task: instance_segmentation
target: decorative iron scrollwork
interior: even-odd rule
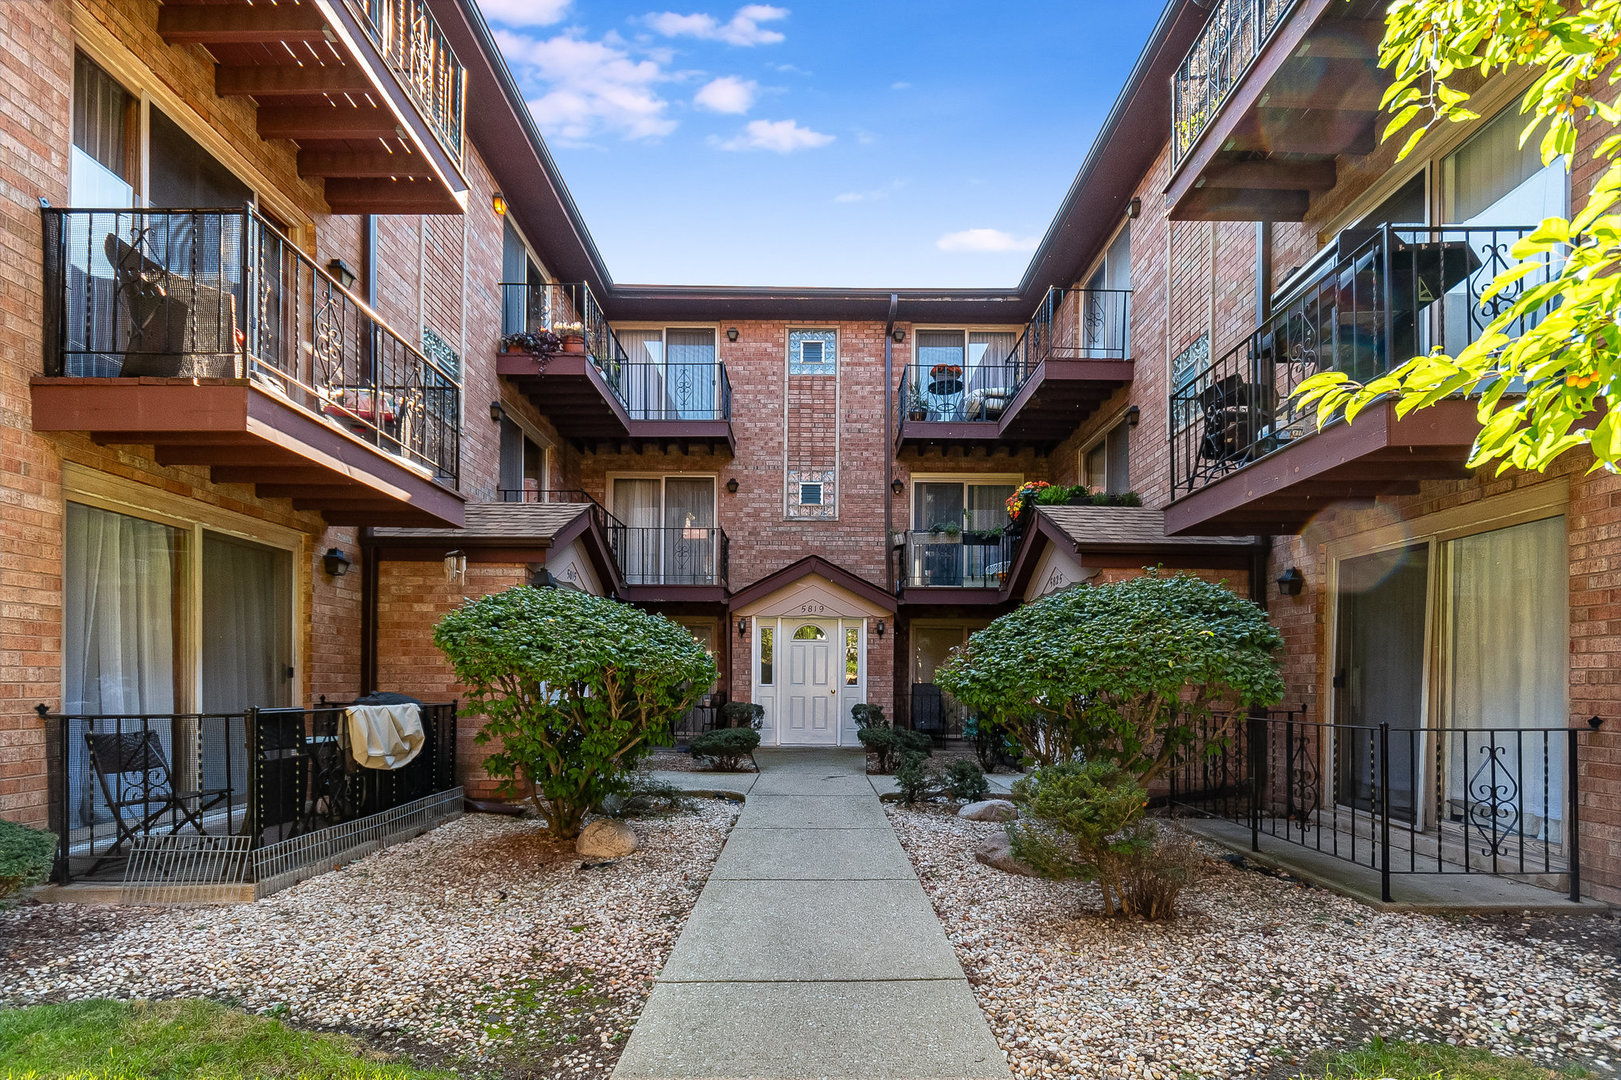
[[[1494,741],[1480,748],[1483,759],[1470,780],[1466,794],[1468,802],[1467,819],[1486,844],[1481,853],[1490,857],[1507,855],[1510,839],[1519,834],[1521,826],[1520,787],[1507,756],[1510,747],[1499,745]]]

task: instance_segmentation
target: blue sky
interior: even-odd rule
[[[1053,0],[1047,3],[824,0],[742,5],[688,1],[667,9],[655,0],[479,0],[615,280],[622,283],[978,287],[1015,285],[1160,12],[1158,0]]]

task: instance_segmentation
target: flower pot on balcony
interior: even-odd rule
[[[571,334],[562,338],[562,352],[572,354],[584,354],[586,350],[585,336]]]
[[[922,421],[927,419],[927,408],[916,408],[909,410],[907,416],[910,421]]]

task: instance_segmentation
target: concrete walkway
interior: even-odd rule
[[[883,811],[860,751],[758,751],[761,772],[747,786],[745,807],[632,1033],[614,1074],[615,1080],[882,1080],[1006,1080],[1010,1074],[934,912]]]

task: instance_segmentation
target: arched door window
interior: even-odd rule
[[[796,630],[793,636],[793,640],[808,640],[821,641],[826,640],[826,634],[823,629],[814,625],[806,624]]]

